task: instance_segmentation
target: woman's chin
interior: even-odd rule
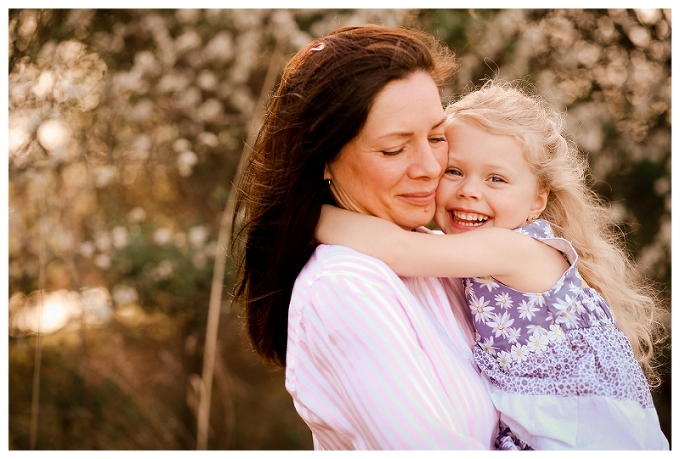
[[[427,215],[416,215],[409,218],[405,218],[400,221],[395,223],[405,229],[410,230],[420,227],[426,226],[432,222],[433,215],[425,214]]]

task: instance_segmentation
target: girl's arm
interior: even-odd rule
[[[459,234],[439,236],[407,231],[386,220],[379,218],[324,205],[316,232],[317,239],[322,243],[344,245],[382,260],[400,276],[415,277],[425,276],[448,277],[482,277],[491,276],[509,286],[522,291],[541,292],[551,289],[569,266],[558,251],[530,237],[511,230],[495,227],[482,228]]]

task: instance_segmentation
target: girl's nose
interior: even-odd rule
[[[457,194],[459,198],[475,199],[476,200],[480,198],[480,190],[478,185],[474,179],[467,177],[460,182]]]

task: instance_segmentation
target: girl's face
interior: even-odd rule
[[[356,137],[343,147],[336,159],[325,166],[324,179],[332,179],[331,191],[338,204],[345,209],[376,216],[390,221],[406,229],[411,229],[431,222],[435,209],[435,192],[443,173],[448,149],[443,125],[445,118],[437,86],[429,75],[423,72],[417,72],[407,78],[390,82],[376,97],[370,110],[365,125]]]
[[[436,205],[435,222],[444,233],[459,233],[489,226],[496,226],[508,229],[514,229],[524,225],[534,217],[538,217],[547,204],[548,190],[539,190],[537,177],[533,173],[524,157],[521,144],[511,136],[491,134],[475,124],[466,122],[448,128],[446,133],[449,144],[448,164],[439,185],[436,196]]]

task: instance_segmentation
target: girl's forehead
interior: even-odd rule
[[[497,136],[490,135],[483,137],[470,137],[449,143],[448,160],[448,165],[477,170],[486,173],[493,173],[518,174],[526,177],[536,176],[524,153],[522,145],[513,137],[501,135]]]

